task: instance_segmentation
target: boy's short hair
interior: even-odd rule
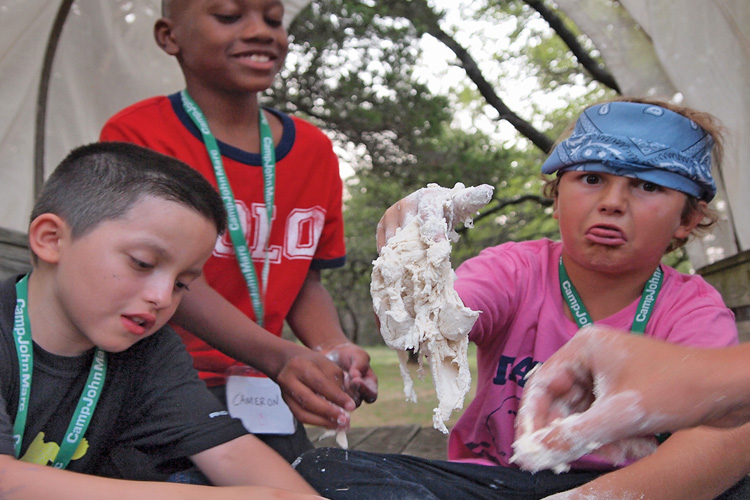
[[[227,224],[226,212],[219,194],[202,175],[181,161],[134,144],[118,142],[100,142],[78,147],[70,152],[46,181],[31,213],[30,222],[45,213],[52,213],[62,218],[70,226],[74,239],[83,236],[103,221],[123,217],[143,196],[152,196],[179,203],[194,210],[213,222],[219,234],[223,233]]]

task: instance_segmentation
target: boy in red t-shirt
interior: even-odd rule
[[[108,121],[101,133],[101,139],[133,142],[185,161],[218,187],[230,215],[230,232],[218,241],[201,279],[191,287],[193,292],[176,314],[175,321],[203,379],[224,400],[228,369],[243,363],[254,367],[278,383],[291,411],[300,422],[340,429],[349,426],[349,413],[363,400],[373,402],[377,394],[377,381],[365,351],[349,341],[342,330],[332,299],[320,280],[320,269],[343,266],[345,259],[341,206],[342,184],[331,142],[320,130],[305,121],[259,105],[258,94],[269,88],[284,62],[289,43],[282,21],[285,7],[278,0],[248,0],[221,3],[200,0],[164,2],[163,17],[155,23],[155,38],[160,47],[178,60],[186,81],[185,92],[148,99],[122,110]],[[292,422],[294,437],[268,435],[265,441],[291,461],[311,446],[302,426]],[[285,319],[305,347],[279,338]],[[243,400],[241,394],[228,395],[229,400]]]

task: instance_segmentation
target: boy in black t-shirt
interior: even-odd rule
[[[197,172],[175,159],[126,143],[99,143],[75,149],[50,176],[32,212],[29,233],[33,270],[28,276],[0,283],[0,495],[31,499],[140,498],[313,498],[315,492],[280,456],[244,430],[240,422],[230,418],[198,378],[178,336],[165,325],[212,251],[217,236],[226,228],[226,218],[219,195]],[[113,450],[124,443],[152,456],[163,471],[188,456],[214,484],[232,488],[216,488],[172,483],[120,481],[95,476],[141,479],[142,474],[117,465]],[[81,475],[54,469],[68,469]]]

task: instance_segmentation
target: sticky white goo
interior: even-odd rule
[[[419,361],[418,376],[423,376],[423,358],[428,360],[438,399],[438,407],[434,409],[433,426],[447,434],[445,422],[454,410],[460,410],[471,383],[467,354],[469,333],[479,313],[465,307],[453,287],[455,275],[450,263],[451,241],[456,241],[458,236],[453,229],[454,221],[461,221],[471,228],[471,216],[491,199],[493,188],[487,185],[467,188],[458,182],[453,189],[445,189],[431,183],[421,194],[418,215],[396,233],[381,250],[381,255],[374,263],[371,284],[371,293],[375,311],[380,321],[380,331],[387,345],[398,352],[406,399],[415,403],[417,399],[407,362],[409,350],[417,353]]]
[[[573,460],[600,447],[601,443],[580,439],[575,441],[571,449],[562,451],[547,447],[543,444],[543,440],[555,427],[560,426],[562,418],[552,422],[550,426],[522,436],[513,443],[514,454],[511,458],[511,463],[517,463],[525,470],[535,472],[546,469],[550,469],[557,474],[568,471]],[[565,418],[566,423],[572,425],[581,416],[577,414]]]
[[[340,429],[336,430],[329,429],[321,433],[317,440],[320,441],[330,437],[335,436],[335,440],[339,447],[345,450],[349,449],[348,448],[348,438],[345,430]]]
[[[634,391],[625,391],[596,401],[590,411],[588,424],[584,425],[584,413],[576,413],[554,420],[547,426],[532,432],[525,423],[521,423],[521,434],[512,445],[514,453],[509,462],[518,464],[522,469],[534,472],[546,469],[559,473],[569,470],[571,463],[582,456],[595,451],[615,465],[619,465],[631,458],[640,458],[654,452],[656,448],[655,441],[639,432],[656,423],[663,417],[656,415],[649,418],[645,413],[641,404],[641,395]],[[570,445],[568,449],[554,449],[544,445],[544,439],[554,431],[558,434],[558,439]],[[622,426],[628,427],[635,437],[617,440],[613,440],[612,436],[618,434]],[[597,421],[596,427],[592,422],[593,415],[610,415]],[[609,447],[601,448],[605,443],[612,443]]]
[[[335,435],[335,439],[340,448],[345,450],[348,449],[348,440],[345,427],[334,430],[327,430],[322,433],[318,440],[321,440]],[[339,354],[337,350],[332,350],[325,354],[325,357],[337,364],[339,363]],[[349,387],[351,383],[351,377],[348,372],[344,371],[344,383],[345,387]],[[348,419],[350,416],[349,412],[345,412]],[[369,383],[367,384],[372,389]]]

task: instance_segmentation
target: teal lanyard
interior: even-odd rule
[[[33,345],[27,308],[28,298],[27,275],[16,284],[17,300],[14,317],[14,338],[19,362],[20,380],[20,392],[17,412],[13,429],[13,434],[16,459],[20,456],[21,446],[28,415],[33,364]],[[96,349],[87,381],[76,408],[53,463],[53,467],[60,469],[66,468],[78,447],[81,440],[87,429],[93,415],[105,382],[107,367],[107,356],[104,350]]]
[[[653,311],[653,306],[660,291],[663,280],[663,272],[658,265],[656,269],[645,285],[636,313],[631,329],[632,333],[643,334],[648,321]],[[576,322],[580,328],[593,325],[593,322],[569,277],[566,270],[561,257],[559,263],[559,277],[562,294]]]
[[[257,322],[262,327],[264,319],[264,310],[263,303],[267,286],[270,267],[269,244],[273,212],[275,184],[275,148],[270,126],[261,108],[259,112],[261,156],[263,168],[264,194],[268,230],[264,246],[264,260],[261,279],[262,291],[257,278],[245,235],[240,222],[233,193],[225,172],[218,144],[209,127],[204,115],[198,106],[184,89],[181,93],[182,105],[196,126],[200,131],[216,176],[217,186],[227,212],[230,237],[233,245],[237,260],[249,291]]]

